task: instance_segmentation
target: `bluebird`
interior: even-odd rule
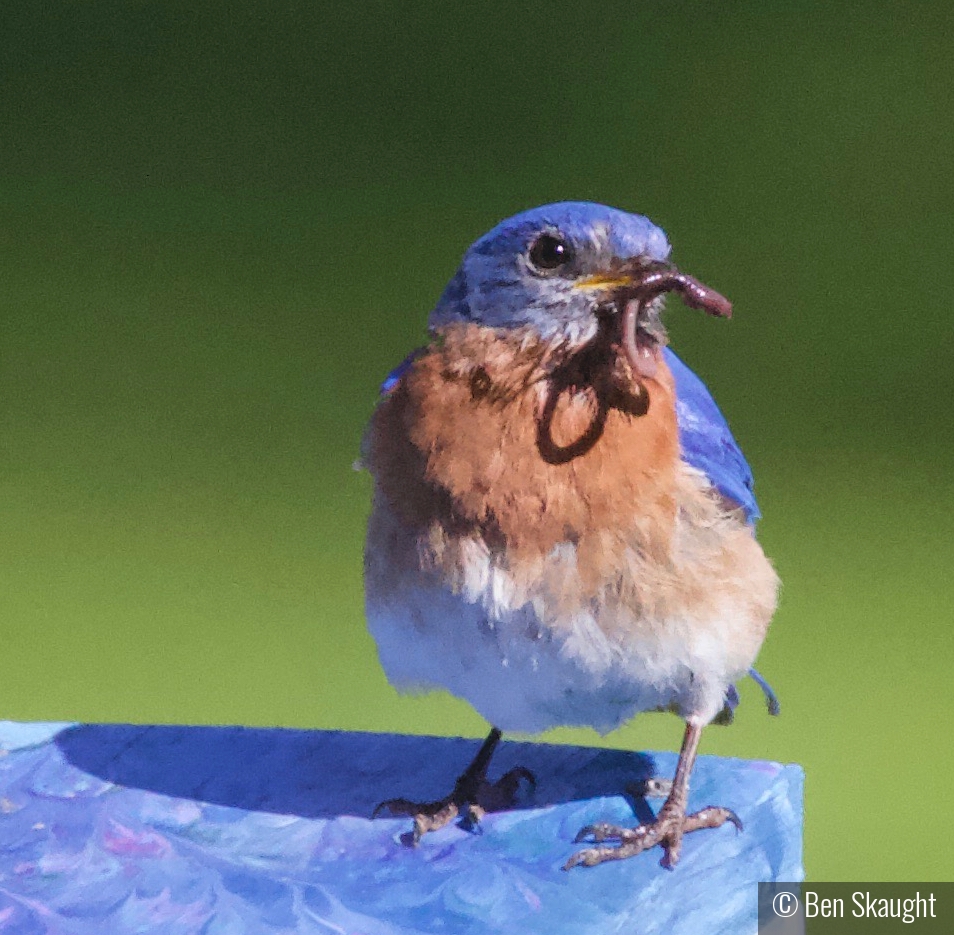
[[[491,784],[486,769],[503,732],[536,733],[562,724],[612,731],[640,711],[669,710],[687,724],[674,778],[655,820],[630,829],[601,823],[583,828],[575,842],[593,844],[572,855],[565,868],[627,858],[659,844],[665,867],[677,864],[684,833],[741,822],[732,810],[714,805],[687,814],[689,779],[704,726],[730,714],[738,700],[735,683],[748,673],[758,680],[774,710],[776,699],[752,667],[777,604],[778,578],[753,533],[758,513],[750,470],[718,407],[702,381],[669,349],[662,314],[666,293],[676,292],[686,305],[729,318],[732,306],[723,296],[672,266],[666,233],[645,217],[594,203],[566,202],[537,207],[501,222],[472,245],[429,316],[430,344],[412,354],[387,379],[363,441],[363,461],[375,480],[365,553],[366,616],[387,678],[402,691],[444,689],[467,700],[493,726],[486,740],[447,798],[429,804],[394,798],[380,807],[414,819],[413,841],[458,817],[477,821],[483,810],[509,802],[530,773],[518,768]]]

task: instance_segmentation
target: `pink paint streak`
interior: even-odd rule
[[[103,845],[105,849],[117,855],[124,856],[163,858],[168,857],[172,851],[170,844],[164,837],[150,830],[136,831],[114,821],[110,821],[110,826],[103,834]]]

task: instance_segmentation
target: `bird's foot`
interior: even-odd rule
[[[626,791],[635,797],[640,798],[668,798],[672,791],[672,781],[668,779],[659,777],[652,777],[629,785]]]
[[[710,806],[688,815],[684,811],[663,807],[654,822],[631,828],[624,828],[604,823],[586,826],[577,834],[574,844],[590,840],[599,846],[587,848],[576,853],[566,863],[562,869],[567,870],[578,865],[594,866],[606,861],[626,859],[658,845],[662,846],[664,854],[661,864],[667,868],[672,869],[679,860],[683,834],[705,828],[716,828],[729,821],[741,832],[743,823],[734,812],[727,808]]]
[[[401,838],[407,845],[416,846],[425,834],[441,829],[460,816],[464,827],[474,831],[486,813],[504,810],[514,805],[521,780],[525,780],[533,788],[536,784],[535,776],[524,767],[514,767],[495,782],[489,782],[484,775],[479,775],[468,770],[458,780],[450,795],[436,802],[418,803],[402,798],[386,800],[376,807],[372,817],[376,817],[385,810],[393,816],[407,816],[413,818],[413,830]]]

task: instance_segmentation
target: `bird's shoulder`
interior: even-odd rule
[[[748,522],[753,524],[760,514],[754,493],[754,480],[752,471],[724,416],[706,385],[668,346],[663,353],[675,381],[676,399],[676,411],[681,454],[684,461],[704,474],[712,486],[725,498],[742,509]]]

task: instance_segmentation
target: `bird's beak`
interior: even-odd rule
[[[609,273],[599,273],[580,280],[574,283],[574,288],[586,291],[613,292],[634,285],[635,277],[631,274],[617,274]]]
[[[729,318],[732,313],[732,305],[724,296],[692,277],[682,273],[671,264],[636,260],[579,280],[574,284],[576,289],[606,293],[608,298],[615,298],[620,305],[633,298],[645,304],[658,296],[671,291],[678,292],[686,304],[715,316]]]

